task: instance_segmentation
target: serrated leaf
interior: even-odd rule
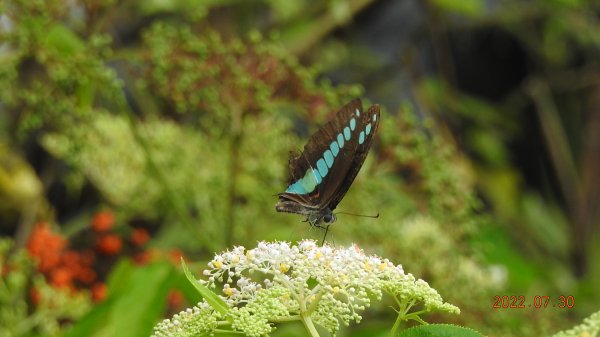
[[[485,336],[471,329],[453,325],[447,324],[433,324],[431,325],[423,325],[411,328],[403,331],[398,334],[397,337],[485,337]]]

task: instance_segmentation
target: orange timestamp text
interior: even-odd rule
[[[572,309],[575,305],[575,300],[573,296],[569,295],[567,296],[563,295],[555,297],[552,297],[548,295],[537,295],[528,297],[523,295],[495,295],[492,304],[492,309],[522,309],[529,308],[542,309],[549,308]]]

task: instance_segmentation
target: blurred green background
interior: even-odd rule
[[[288,151],[301,149],[309,136],[351,98],[362,97],[364,105],[382,105],[382,121],[366,163],[338,209],[365,214],[381,213],[378,220],[340,215],[327,240],[340,246],[354,242],[369,252],[380,254],[429,282],[447,301],[462,308],[461,316],[429,316],[430,321],[463,324],[490,336],[543,336],[568,328],[599,309],[600,297],[600,34],[598,2],[582,0],[461,0],[329,0],[325,1],[161,0],[134,1],[98,0],[0,0],[0,336],[146,336],[156,322],[198,301],[178,269],[178,256],[187,256],[198,276],[212,255],[234,245],[254,246],[258,240],[294,240],[322,237],[298,216],[274,212],[275,196],[286,187]],[[493,309],[494,296],[524,295],[529,303],[537,295],[574,297],[574,308]],[[384,303],[369,310],[361,325],[341,330],[339,336],[385,336],[395,316]],[[303,336],[298,326],[281,326],[277,336]]]

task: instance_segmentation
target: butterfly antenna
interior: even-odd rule
[[[360,217],[374,218],[378,218],[379,217],[379,213],[378,213],[375,215],[368,215],[360,214],[345,212],[337,212],[334,214],[338,215],[339,214],[343,214],[355,216]]]

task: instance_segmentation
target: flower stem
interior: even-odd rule
[[[395,336],[397,335],[397,331],[402,321],[405,321],[409,315],[407,314],[410,309],[414,304],[414,300],[407,302],[402,301],[394,295],[394,300],[395,300],[399,307],[397,311],[398,315],[390,332],[390,337]],[[416,320],[418,320],[415,318],[411,318]],[[415,316],[418,318],[418,315]]]
[[[397,331],[403,319],[403,317],[402,315],[398,315],[391,330],[390,331],[390,335],[388,336],[392,337],[397,335]]]
[[[320,337],[320,336],[310,316],[308,315],[301,315],[301,319],[305,326],[309,332],[311,337]]]

